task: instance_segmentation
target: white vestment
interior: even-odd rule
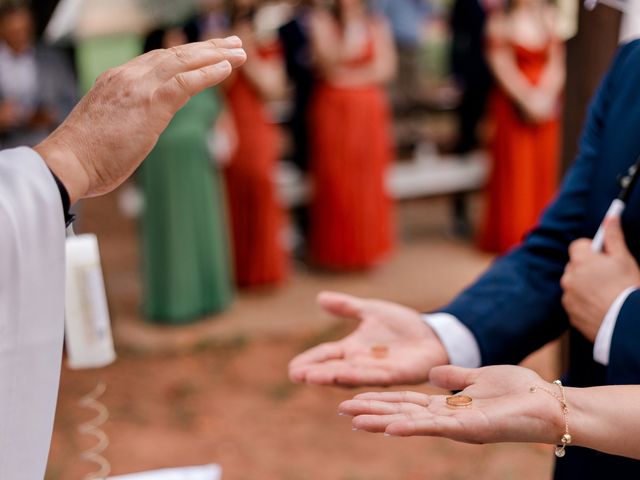
[[[43,160],[32,149],[21,148],[0,152],[0,480],[41,480],[44,476],[51,438],[59,381],[64,325],[64,307],[65,229],[60,195],[54,180]]]

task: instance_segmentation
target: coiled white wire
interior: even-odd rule
[[[96,416],[91,420],[80,425],[78,429],[81,434],[93,436],[96,440],[96,444],[91,448],[82,453],[82,459],[96,464],[99,470],[88,474],[84,477],[84,480],[106,480],[111,471],[111,466],[108,460],[102,455],[109,445],[109,439],[105,432],[100,428],[109,418],[109,412],[106,406],[97,400],[106,392],[106,383],[100,382],[93,391],[82,398],[79,403],[84,408],[90,409],[96,411]]]

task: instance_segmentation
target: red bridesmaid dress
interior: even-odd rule
[[[560,117],[540,123],[532,123],[524,118],[507,94],[499,89],[493,95],[491,106],[494,134],[490,147],[493,164],[488,187],[486,211],[478,241],[479,247],[490,252],[503,253],[520,243],[527,232],[535,226],[539,217],[556,192],[558,180],[560,137]],[[517,45],[513,45],[518,67],[532,84],[536,84],[540,79],[546,65],[551,44],[544,48],[532,49]]]
[[[275,181],[275,173],[279,156],[280,134],[277,126],[271,122],[263,100],[248,79],[239,70],[226,91],[227,104],[232,114],[238,138],[238,145],[229,166],[225,170],[233,239],[236,282],[242,287],[268,286],[282,283],[288,275],[288,257],[285,246],[285,212],[278,200]]]
[[[393,155],[390,113],[384,89],[377,85],[346,87],[332,85],[321,81],[315,90],[310,112],[312,147],[311,167],[313,190],[311,209],[309,249],[312,260],[318,266],[340,270],[358,270],[373,266],[384,258],[392,249],[394,236],[393,205],[386,188],[386,174]],[[374,55],[372,41],[362,57],[348,64],[354,66],[371,61]]]

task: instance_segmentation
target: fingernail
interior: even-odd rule
[[[239,57],[243,57],[246,56],[246,53],[244,49],[240,48],[233,48],[235,49],[230,49],[229,52],[231,56]]]
[[[391,437],[392,435],[388,433],[384,432],[386,433],[383,433],[383,436],[386,437]]]
[[[230,36],[225,38],[227,39],[224,40],[233,41],[239,41],[241,40],[238,36],[234,35]]]
[[[357,432],[355,431],[359,431],[359,429],[358,429],[354,427],[353,429],[352,427],[352,431]]]
[[[346,414],[341,412],[340,413],[339,411],[338,416],[346,416]]]

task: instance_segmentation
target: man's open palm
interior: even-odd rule
[[[292,360],[289,367],[290,378],[295,382],[322,385],[362,386],[369,385],[382,386],[400,384],[415,384],[427,381],[431,367],[448,363],[448,357],[440,341],[417,311],[395,304],[377,300],[368,300],[337,293],[326,292],[319,295],[318,302],[323,309],[332,315],[360,320],[360,324],[355,331],[340,341],[321,344],[301,354]],[[386,355],[377,356],[372,353],[372,347],[386,347]]]

